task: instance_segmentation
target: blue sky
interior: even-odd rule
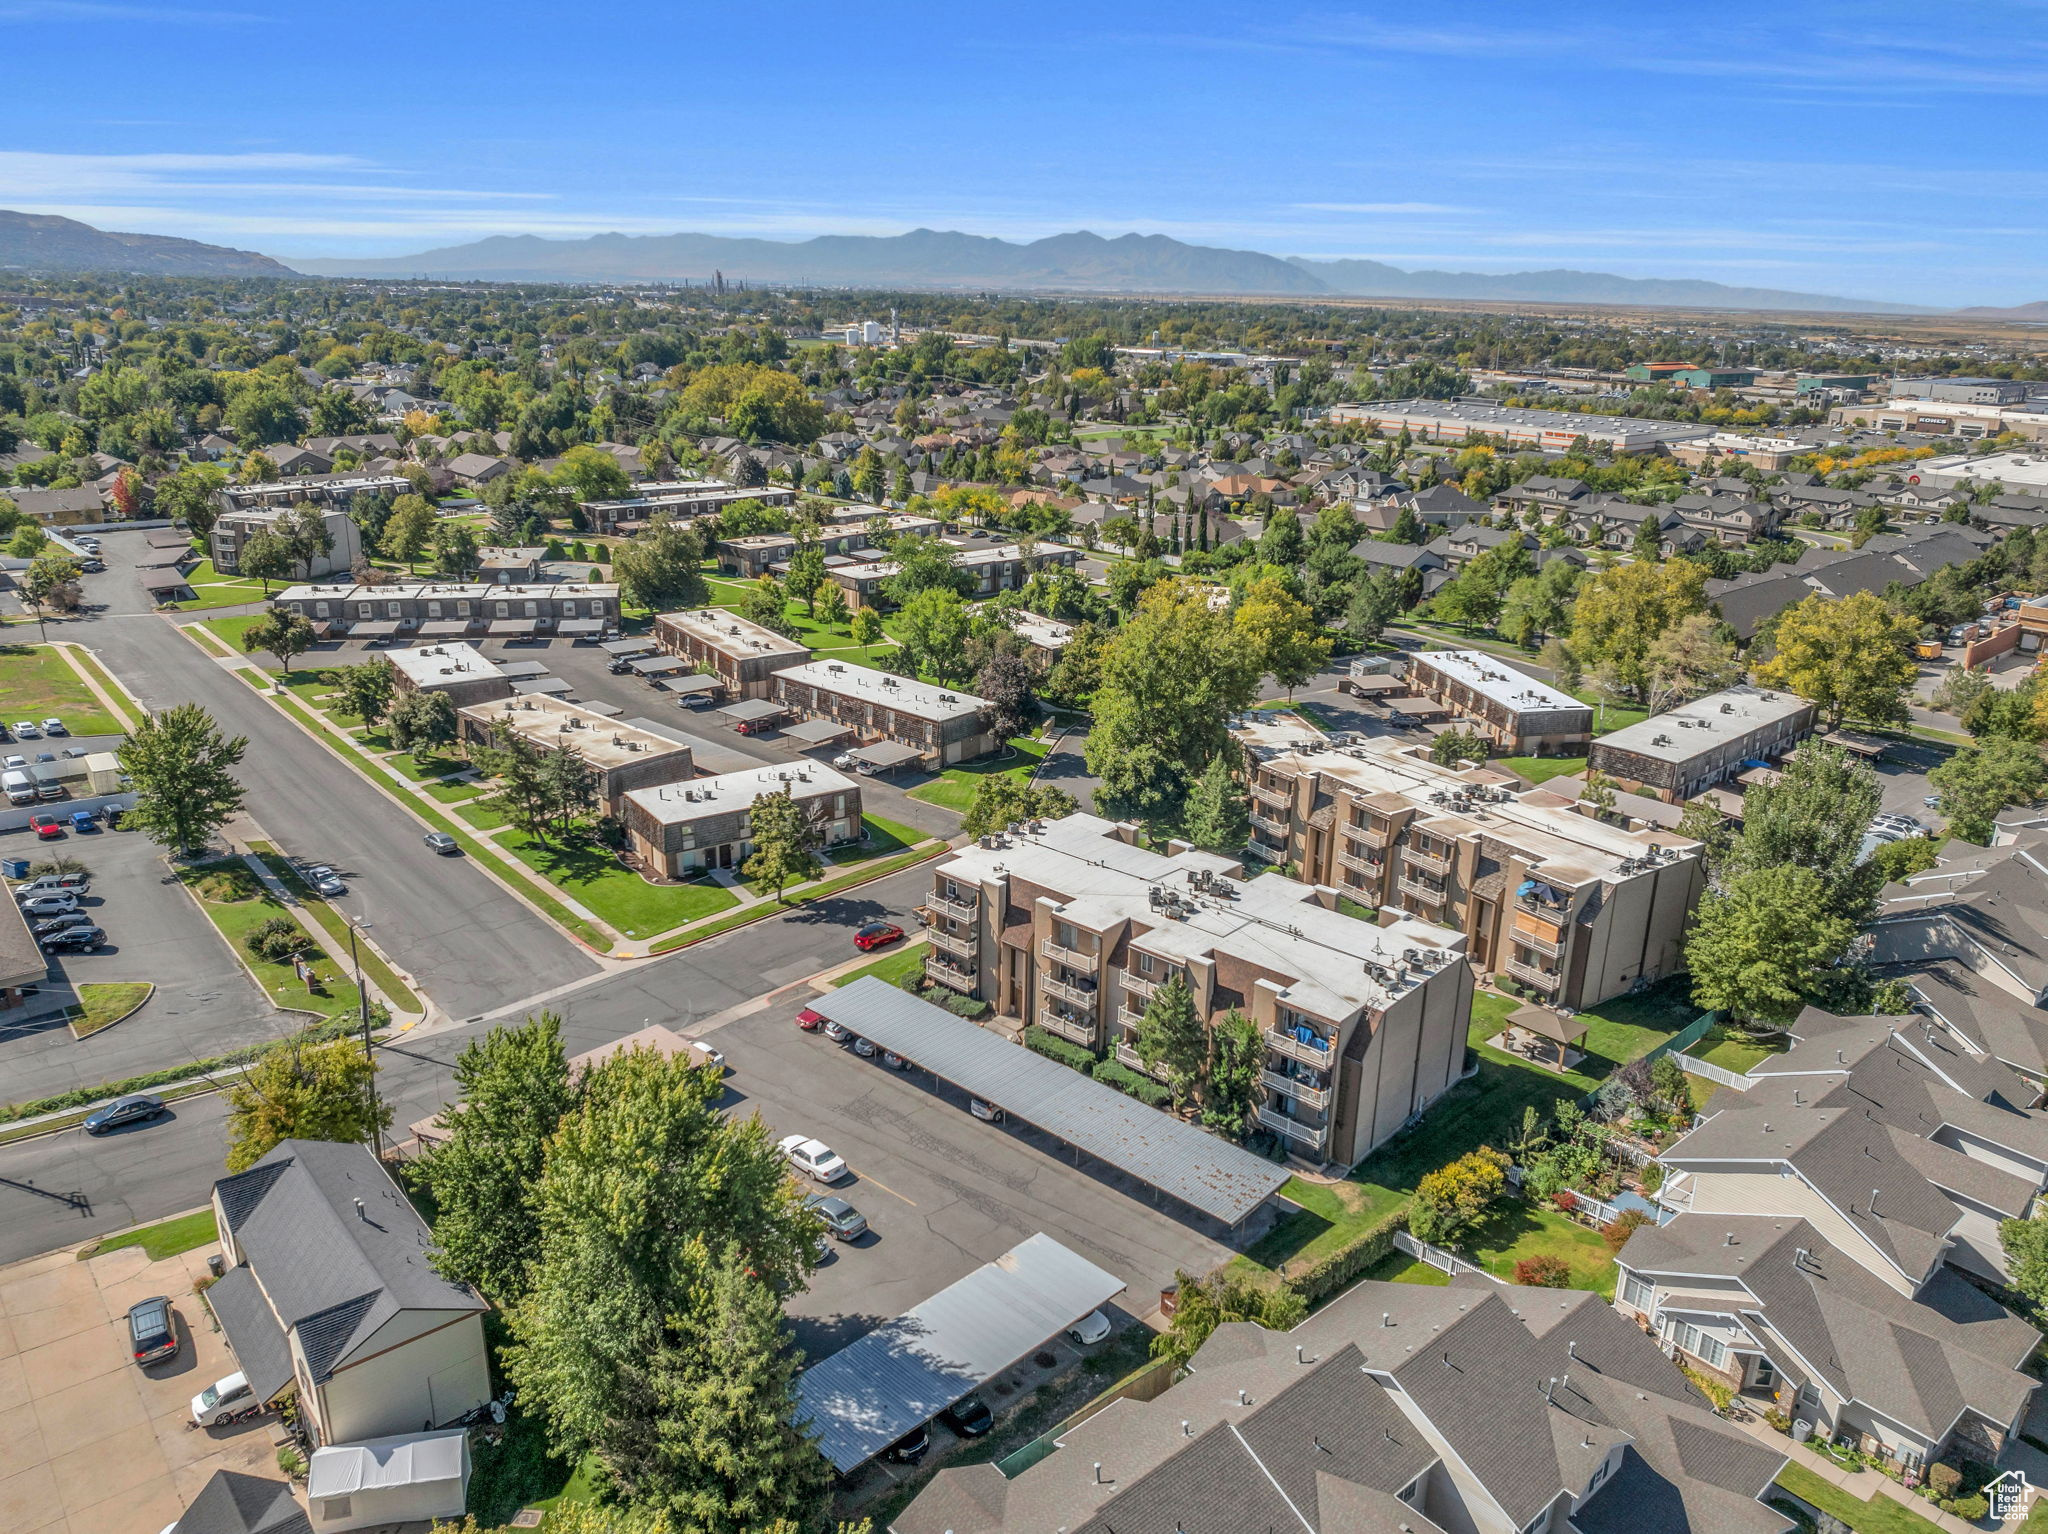
[[[840,3],[476,5],[0,0],[0,205],[297,256],[395,254],[494,234],[699,231],[785,238],[936,227],[1025,239],[1075,228],[1143,232],[1275,252],[1493,272],[1562,266],[1934,303],[2013,303],[2048,298],[2048,0],[1662,5],[1469,0],[1454,6],[1074,3]]]

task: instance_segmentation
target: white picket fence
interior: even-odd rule
[[[1752,1084],[1751,1078],[1734,1072],[1710,1062],[1677,1052],[1671,1056],[1685,1073],[1703,1078],[1734,1090],[1746,1092]]]
[[[1454,1277],[1466,1274],[1475,1274],[1504,1285],[1508,1282],[1444,1249],[1425,1243],[1406,1231],[1395,1231],[1393,1239],[1395,1248]]]

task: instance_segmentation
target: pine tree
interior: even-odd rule
[[[1185,976],[1178,969],[1154,991],[1137,1030],[1136,1051],[1148,1069],[1165,1068],[1176,1106],[1189,1098],[1206,1070],[1208,1059],[1208,1034],[1195,1008],[1192,993]]]
[[[1256,1122],[1256,1111],[1266,1047],[1257,1023],[1233,1007],[1214,1029],[1213,1053],[1204,1090],[1203,1124],[1240,1143]]]
[[[1196,781],[1187,798],[1182,816],[1187,839],[1205,850],[1224,852],[1242,849],[1250,830],[1245,797],[1235,778],[1229,751],[1217,752]]]

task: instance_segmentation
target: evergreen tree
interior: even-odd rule
[[[1188,794],[1183,813],[1183,824],[1188,840],[1207,851],[1228,852],[1242,849],[1249,833],[1248,809],[1244,793],[1235,778],[1231,751],[1220,751],[1212,758]]]
[[[1176,969],[1165,983],[1156,988],[1146,1006],[1136,1034],[1135,1050],[1148,1069],[1165,1069],[1176,1106],[1189,1098],[1202,1078],[1208,1063],[1208,1034],[1194,1006],[1193,995],[1184,974]]]
[[[1204,1091],[1203,1123],[1231,1140],[1242,1142],[1256,1123],[1256,1109],[1261,1093],[1260,1082],[1267,1048],[1257,1023],[1233,1007],[1215,1026],[1213,1040],[1213,1051]]]

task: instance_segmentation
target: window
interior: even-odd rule
[[[427,615],[429,619],[441,619],[444,605],[438,600],[430,600],[427,604]]]
[[[471,605],[466,599],[456,602],[456,616],[465,618],[470,617]]]
[[[1155,972],[1155,957],[1148,952],[1138,951],[1138,973],[1149,976]]]
[[[1751,1385],[1757,1388],[1774,1388],[1779,1380],[1774,1366],[1768,1358],[1759,1356],[1756,1360]]]
[[[315,616],[322,619],[327,619],[330,615],[330,604],[326,602],[319,602],[314,604]]]
[[[523,616],[530,618],[538,616],[537,602],[529,600],[523,603]]]
[[[1624,1303],[1646,1314],[1652,1310],[1654,1298],[1654,1285],[1633,1272],[1626,1274],[1623,1281],[1621,1296]]]
[[[503,601],[499,601],[494,604],[496,611],[496,617],[503,618],[509,616],[509,604]]]
[[[1668,1336],[1679,1348],[1715,1368],[1724,1367],[1727,1356],[1727,1347],[1723,1340],[1691,1323],[1672,1319],[1669,1324]]]
[[[402,611],[401,603],[397,601],[388,601],[386,605],[387,617],[391,619],[397,619],[401,617]]]
[[[577,603],[573,600],[565,600],[561,605],[561,616],[566,619],[574,619],[577,614]]]

